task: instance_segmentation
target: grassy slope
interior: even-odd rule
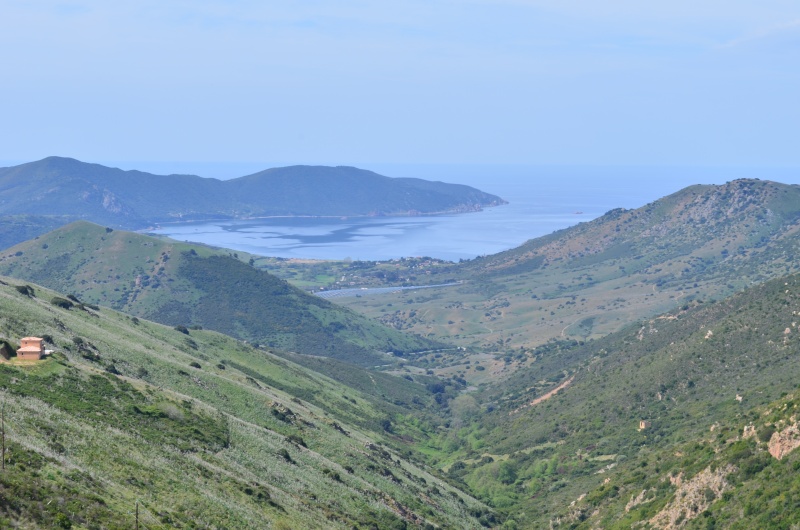
[[[718,467],[729,461],[745,474],[731,476],[729,483],[736,488],[723,499],[719,491],[708,496],[718,504],[705,519],[724,521],[749,520],[757,513],[748,503],[792,514],[800,496],[800,486],[791,475],[797,455],[787,463],[773,464],[752,441],[736,445],[744,424],[766,425],[760,410],[798,386],[800,341],[800,276],[795,275],[759,286],[719,303],[697,305],[630,326],[627,330],[581,345],[553,344],[537,349],[537,361],[479,397],[484,413],[478,415],[475,408],[460,417],[461,427],[456,442],[431,448],[450,460],[450,473],[465,480],[478,495],[488,499],[527,527],[544,528],[557,519],[565,526],[627,528],[634,522],[653,518],[675,495],[677,487],[669,482],[669,474],[690,478],[716,461]],[[760,499],[755,490],[768,488],[775,472],[789,489],[779,500]],[[572,383],[552,398],[531,407],[527,404],[574,375]],[[655,499],[630,512],[625,510],[626,503],[646,488]],[[639,419],[652,420],[652,427],[638,432]]]
[[[20,215],[0,216],[0,249],[4,249],[38,236],[68,223],[70,219],[66,217],[27,215]]]
[[[380,428],[388,406],[319,374],[215,332],[193,331],[188,335],[161,325],[127,316],[108,309],[62,309],[49,303],[58,294],[36,286],[34,298],[17,291],[20,282],[6,278],[0,286],[0,337],[13,342],[23,335],[45,335],[57,353],[37,365],[0,365],[0,386],[6,414],[7,468],[0,476],[0,520],[3,524],[39,527],[132,528],[134,502],[140,501],[143,524],[149,528],[210,526],[232,528],[270,527],[275,528],[401,528],[410,520],[445,527],[479,527],[473,515],[487,513],[486,508],[383,445],[367,446],[368,441],[398,443]]]
[[[635,210],[614,210],[597,219],[531,241],[515,249],[435,271],[439,277],[456,277],[468,280],[464,286],[359,298],[344,298],[336,301],[395,327],[467,346],[480,346],[499,351],[536,346],[551,338],[596,339],[644,315],[654,315],[679,307],[695,299],[722,298],[751,284],[799,270],[800,188],[766,181],[740,180],[720,186],[693,186]]]
[[[110,230],[87,222],[77,222],[3,252],[0,258],[0,272],[73,294],[89,302],[103,305],[171,325],[198,325],[247,340],[267,344],[271,347],[333,357],[363,365],[392,363],[392,358],[383,352],[392,351],[400,353],[437,347],[435,343],[382,326],[372,320],[308,294],[269,274],[255,269],[221,251],[127,232]]]

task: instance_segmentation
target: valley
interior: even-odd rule
[[[208,520],[217,527],[246,528],[264,521],[269,528],[751,528],[785,528],[800,523],[793,506],[800,501],[800,487],[795,479],[800,305],[800,187],[750,179],[714,186],[692,186],[634,210],[617,210],[500,253],[455,263],[423,256],[389,261],[323,261],[271,258],[144,235],[79,220],[0,251],[0,336],[12,351],[19,338],[38,332],[54,353],[34,365],[14,358],[0,365],[0,387],[7,402],[18,404],[8,414],[9,468],[0,485],[15,502],[0,511],[7,523],[51,526],[62,520],[77,527],[115,528],[112,520],[138,500],[152,528],[191,527]],[[52,510],[27,501],[59,491],[69,492]],[[355,295],[324,299],[318,294],[353,288]],[[103,483],[105,495],[92,494],[95,483]]]

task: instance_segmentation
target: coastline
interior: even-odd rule
[[[184,219],[172,221],[163,221],[146,228],[134,230],[139,233],[145,233],[159,228],[163,225],[173,226],[195,223],[203,223],[249,221],[276,219],[331,219],[335,220],[394,218],[432,217],[483,212],[487,208],[494,208],[510,204],[510,201],[502,200],[502,202],[482,205],[475,205],[471,208],[462,207],[432,212],[425,212],[414,210],[409,210],[398,212],[385,212],[348,215],[310,215],[306,214],[286,215],[270,215],[248,216],[239,217],[235,216],[214,218],[190,219]]]

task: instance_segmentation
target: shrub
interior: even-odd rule
[[[178,325],[174,327],[175,330],[187,335],[189,334],[189,331],[187,327],[182,325]]]
[[[768,442],[776,431],[776,428],[772,425],[766,425],[759,430],[757,434],[758,438],[761,442]]]
[[[74,306],[73,302],[67,299],[59,297],[55,297],[50,300],[51,304],[64,309],[70,309]]]
[[[292,434],[288,436],[287,435],[286,440],[295,445],[300,446],[307,448],[307,446],[303,438],[298,435],[294,434]]]
[[[202,366],[198,363],[193,361],[193,362],[190,363],[190,366],[194,368],[200,369],[201,367]]]
[[[27,285],[23,285],[21,286],[15,286],[15,289],[20,293],[26,296],[33,297],[35,297],[35,292],[34,290],[31,286]]]

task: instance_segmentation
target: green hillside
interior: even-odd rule
[[[16,215],[0,216],[0,249],[4,249],[36,237],[70,222],[69,217],[33,215],[21,214],[23,215]]]
[[[467,186],[405,178],[391,178],[353,167],[297,166],[269,169],[252,175],[223,181],[190,175],[155,175],[138,171],[127,171],[60,157],[49,157],[42,160],[7,168],[0,168],[0,215],[37,214],[51,216],[67,216],[72,220],[82,219],[118,228],[143,228],[157,223],[215,218],[240,218],[260,216],[333,216],[410,215],[420,213],[465,212],[506,203],[502,199]]]
[[[720,299],[754,284],[800,270],[800,186],[757,180],[739,180],[716,186],[693,186],[634,210],[614,210],[594,220],[528,242],[512,250],[444,267],[430,267],[424,281],[434,284],[452,278],[465,280],[464,286],[357,298],[341,298],[337,302],[380,320],[389,325],[466,346],[478,346],[501,352],[537,346],[552,338],[584,340],[601,337],[641,317],[662,313],[698,300]]]
[[[439,452],[451,475],[468,483],[475,494],[502,509],[525,528],[630,528],[634,523],[651,520],[651,527],[771,527],[752,524],[754,520],[765,522],[775,516],[773,528],[787,528],[796,521],[800,491],[795,472],[800,453],[778,462],[763,451],[771,430],[784,430],[797,422],[795,393],[800,375],[800,274],[757,286],[731,298],[712,304],[694,304],[659,317],[640,321],[602,339],[581,343],[575,341],[553,342],[536,349],[534,363],[472,398],[472,404],[462,409],[451,407],[460,423],[458,435],[427,450]],[[696,477],[701,499],[674,510],[673,526],[660,523],[663,510],[685,496],[677,477],[684,483]],[[742,440],[743,428],[752,423],[759,437]],[[641,419],[652,423],[639,431]],[[674,521],[684,512],[680,525]],[[764,493],[779,490],[773,497]]]
[[[267,273],[257,270],[223,251],[106,228],[86,222],[76,222],[14,247],[0,254],[0,272],[74,295],[87,302],[102,305],[173,326],[201,327],[218,331],[238,338],[280,349],[336,358],[367,366],[390,364],[395,357],[387,352],[399,355],[412,351],[438,348],[440,344],[409,334],[404,334],[314,296],[310,295]]]
[[[0,399],[4,411],[5,467],[0,473],[0,526],[19,528],[133,528],[137,501],[141,528],[481,528],[478,518],[495,517],[489,509],[426,470],[387,425],[387,418],[402,428],[402,416],[393,416],[397,407],[249,345],[211,331],[192,330],[187,333],[113,311],[69,301],[61,294],[4,277],[0,282],[0,338],[14,345],[23,336],[39,334],[54,353],[41,362],[14,360],[0,364]],[[406,392],[436,404],[421,385],[400,379],[396,385],[416,388]]]

